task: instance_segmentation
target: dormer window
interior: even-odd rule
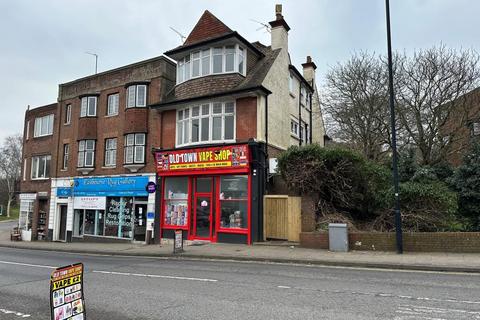
[[[212,74],[235,73],[239,73],[245,76],[246,72],[245,62],[246,60],[246,50],[238,45],[229,45],[210,48],[205,50],[195,51],[178,61],[177,68],[177,84],[179,84],[190,79]]]

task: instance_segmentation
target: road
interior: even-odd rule
[[[40,251],[0,248],[0,319],[11,320],[27,318],[34,319],[49,319],[49,276],[54,267],[80,262],[86,265],[85,292],[88,319],[112,319],[116,320],[133,319],[351,319],[455,319],[480,319],[480,282],[478,274],[456,274],[326,267],[297,265],[147,258],[82,255]]]

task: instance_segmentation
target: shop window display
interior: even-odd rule
[[[248,221],[248,176],[237,175],[235,176],[222,176],[220,179],[220,213],[221,211],[220,220],[220,228],[233,229],[246,229]]]
[[[133,234],[132,232],[133,212],[133,197],[107,197],[107,210],[105,214],[105,236],[117,237],[122,238],[132,238]]]
[[[188,223],[188,177],[180,177],[170,178],[171,177],[165,179],[164,207],[164,225],[185,227]]]

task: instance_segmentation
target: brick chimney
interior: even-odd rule
[[[315,84],[315,71],[317,67],[313,61],[312,60],[311,56],[307,56],[306,61],[306,62],[302,64],[303,70],[303,76],[313,87]]]
[[[281,48],[286,50],[288,53],[288,32],[290,28],[284,19],[282,12],[282,4],[276,4],[275,9],[276,19],[270,22],[269,23],[271,27],[271,46],[273,50]]]

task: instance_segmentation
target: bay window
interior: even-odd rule
[[[207,143],[223,141],[235,141],[235,104],[231,101],[226,102],[220,102],[206,103],[195,105],[177,111],[177,146],[201,143]]]
[[[32,157],[31,172],[31,179],[44,179],[49,178],[50,170],[51,156],[49,155],[46,155],[42,156],[38,156]]]
[[[146,100],[147,86],[143,84],[139,85],[132,85],[128,87],[126,93],[127,95],[126,100],[127,104],[126,107],[128,108],[141,107],[146,107]]]
[[[145,144],[146,142],[145,133],[134,133],[132,134],[127,134],[125,137],[125,155],[124,164],[141,164],[145,163]]]
[[[193,52],[177,62],[177,85],[192,78],[195,78],[212,74],[230,73],[237,72],[245,76],[246,74],[246,50],[238,45],[225,46],[215,47],[204,50]]]
[[[79,143],[78,156],[77,167],[80,168],[90,167],[94,167],[95,151],[95,140],[80,140]]]
[[[34,128],[34,137],[40,137],[50,135],[54,134],[53,133],[54,114],[51,114],[46,116],[40,117],[35,119]]]
[[[95,96],[89,96],[85,97],[82,97],[81,102],[81,104],[80,117],[92,117],[96,116],[97,102],[97,97]]]

